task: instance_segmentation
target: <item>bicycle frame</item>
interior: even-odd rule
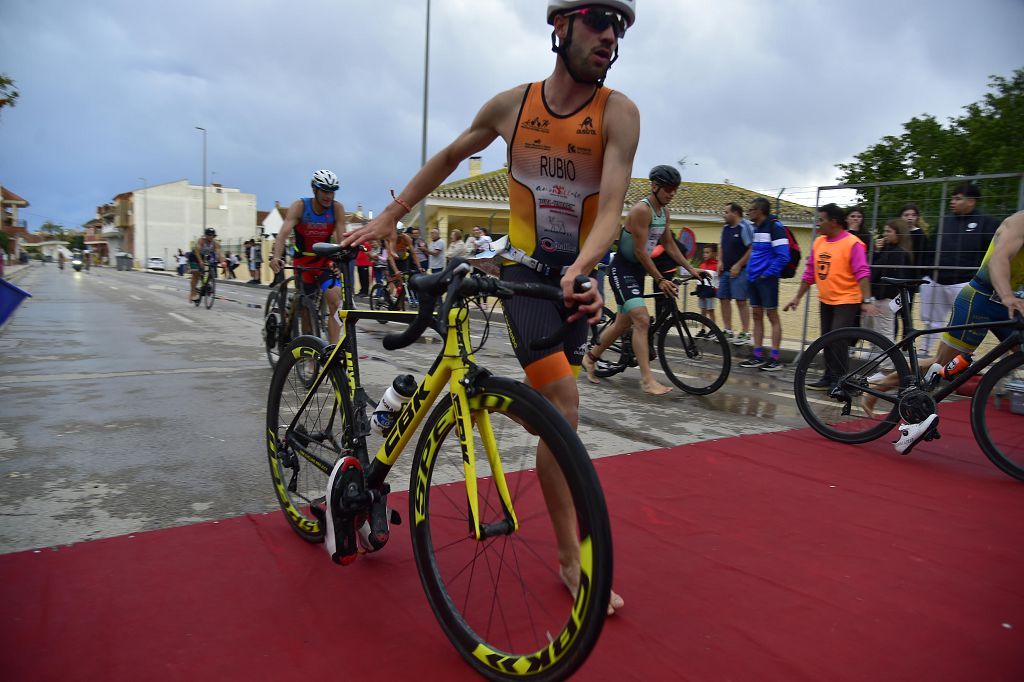
[[[921,389],[923,382],[923,375],[914,341],[921,336],[946,332],[985,328],[990,330],[1004,328],[1018,328],[1017,333],[1013,334],[983,355],[949,382],[932,392],[935,402],[940,402],[972,378],[997,361],[1007,352],[1015,348],[1024,351],[1024,323],[1012,318],[1006,321],[975,323],[922,330],[914,330],[909,307],[904,305],[900,310],[900,317],[905,327],[910,333],[878,353],[854,371],[847,372],[843,379],[862,371],[864,367],[895,350],[902,352],[906,350],[914,377],[913,385]],[[869,386],[862,388],[864,392],[892,403],[893,398]],[[900,297],[902,301],[910,300],[906,287],[901,287]]]
[[[346,287],[345,306],[337,312],[342,324],[342,336],[327,358],[283,437],[283,442],[288,443],[298,420],[322,384],[333,372],[345,388],[335,391],[335,410],[341,409],[346,417],[342,448],[355,451],[357,458],[367,466],[365,477],[367,490],[383,489],[388,474],[421,423],[446,387],[451,395],[462,454],[469,509],[474,534],[477,540],[515,530],[518,526],[486,405],[472,405],[474,378],[482,371],[474,364],[469,329],[469,316],[465,308],[453,308],[449,314],[449,325],[444,347],[417,387],[416,391],[399,412],[395,422],[373,460],[368,462],[365,439],[370,431],[365,409],[369,404],[359,381],[355,325],[361,319],[383,320],[409,323],[417,313],[400,311],[365,311],[352,308],[350,290]],[[475,448],[471,435],[474,421],[483,444],[505,516],[505,523],[480,525]],[[330,466],[302,448],[297,448],[299,454],[326,473],[330,473]],[[427,470],[421,468],[417,473],[417,488],[420,492],[427,487]],[[423,521],[422,508],[417,508],[416,523]],[[272,448],[276,451],[275,433],[269,434]],[[431,462],[423,462],[424,467],[429,468]]]

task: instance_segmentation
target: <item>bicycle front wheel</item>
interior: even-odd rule
[[[724,333],[707,317],[693,312],[677,312],[675,321],[670,317],[658,332],[657,347],[661,365],[671,382],[685,392],[697,395],[706,395],[716,391],[727,381],[731,368],[731,354]]]
[[[284,311],[283,306],[279,304],[279,292],[275,290],[270,290],[263,311],[263,321],[262,335],[268,360],[272,369],[276,367],[280,354],[280,349],[284,346],[283,337],[286,333],[283,327]]]
[[[215,292],[215,284],[216,278],[212,276],[208,280],[205,288],[204,289],[204,294],[203,298],[206,309],[211,309],[214,302]]]
[[[480,524],[496,530],[480,541],[471,532],[462,452],[451,396],[446,396],[430,414],[418,441],[410,483],[410,511],[414,557],[429,602],[443,630],[463,657],[481,674],[494,679],[518,679],[529,670],[531,680],[564,679],[580,666],[595,645],[606,616],[612,577],[611,533],[601,486],[586,450],[566,420],[536,390],[507,379],[487,377],[469,403],[474,415],[473,440],[475,447]],[[580,587],[574,600],[560,578],[559,550],[545,498],[562,511],[562,532],[578,542],[580,553]],[[493,475],[479,431],[484,420],[489,420],[503,476]],[[543,440],[554,454],[540,465],[547,490],[543,490],[537,466],[537,441]],[[509,522],[506,502],[519,527]],[[497,492],[504,485],[507,497]]]
[[[1002,359],[987,372],[981,381],[972,400],[971,413],[971,423],[975,438],[988,458],[1002,471],[1015,479],[1024,481],[1024,353],[1014,353]]]
[[[312,372],[327,345],[322,339],[303,335],[289,345],[279,360],[270,385],[267,410],[267,452],[275,495],[289,524],[298,535],[310,542],[321,542],[324,538],[324,527],[321,522],[326,509],[325,495],[330,472],[343,451],[340,445],[346,417],[336,398],[345,390],[345,377],[340,372],[334,373],[318,386],[306,407],[302,411],[291,434],[286,437],[287,430],[309,392],[305,377]]]
[[[815,431],[834,441],[853,444],[869,442],[887,433],[899,421],[898,402],[898,389],[912,385],[914,376],[904,355],[887,338],[872,330],[851,327],[834,330],[815,340],[801,355],[795,370],[794,389],[797,406],[804,419]],[[860,406],[865,395],[872,395],[878,399],[872,414],[868,415]]]

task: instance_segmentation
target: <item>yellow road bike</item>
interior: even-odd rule
[[[422,423],[411,466],[408,497],[413,554],[427,599],[442,629],[463,657],[480,673],[492,679],[564,679],[581,665],[597,642],[606,614],[612,579],[611,531],[601,486],[585,448],[568,422],[542,395],[520,382],[495,376],[477,363],[471,346],[468,311],[476,296],[532,296],[563,306],[561,290],[549,286],[505,282],[473,273],[466,262],[456,259],[441,273],[415,276],[410,284],[421,298],[417,313],[354,310],[348,286],[340,316],[344,335],[335,347],[308,335],[294,340],[280,357],[270,386],[267,419],[268,458],[277,498],[292,529],[308,542],[325,542],[331,558],[341,565],[386,546],[390,525],[402,522],[398,512],[388,508],[388,474]],[[384,349],[394,350],[413,342],[430,327],[444,339],[443,347],[388,431],[374,457],[368,457],[367,439],[371,432],[367,409],[373,407],[360,383],[355,325],[361,318],[411,323],[404,331],[384,337]],[[580,558],[580,583],[573,596],[560,581],[559,549],[544,493],[560,485],[565,490],[561,512],[575,532]],[[318,243],[313,250],[342,264],[352,253],[337,246]],[[537,469],[537,446],[541,439],[553,455]],[[561,342],[559,337],[537,341],[536,348]],[[445,296],[439,314],[433,315],[438,295]],[[305,381],[313,366],[316,379]]]

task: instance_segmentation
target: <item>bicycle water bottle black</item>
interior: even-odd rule
[[[417,386],[414,376],[407,374],[397,376],[394,380],[391,387],[389,387],[374,410],[371,419],[372,426],[378,433],[385,435],[393,426],[401,408],[412,396],[416,390]]]

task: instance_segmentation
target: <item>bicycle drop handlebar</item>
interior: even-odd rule
[[[564,299],[561,288],[539,283],[521,283],[504,281],[485,275],[472,274],[472,267],[463,258],[454,258],[442,272],[429,275],[415,274],[409,279],[409,287],[418,294],[420,303],[417,315],[404,331],[386,335],[381,344],[388,350],[395,350],[409,345],[422,335],[428,327],[434,327],[443,338],[446,334],[448,314],[455,300],[478,296],[493,296],[504,299],[519,295],[556,302],[561,307]],[[531,348],[535,350],[548,348],[562,342],[569,326],[562,326],[551,335],[531,342]],[[576,280],[575,289],[579,294],[585,291],[592,285],[587,277],[579,276]],[[432,314],[437,298],[440,294],[445,294],[437,325],[433,325],[434,318]]]

